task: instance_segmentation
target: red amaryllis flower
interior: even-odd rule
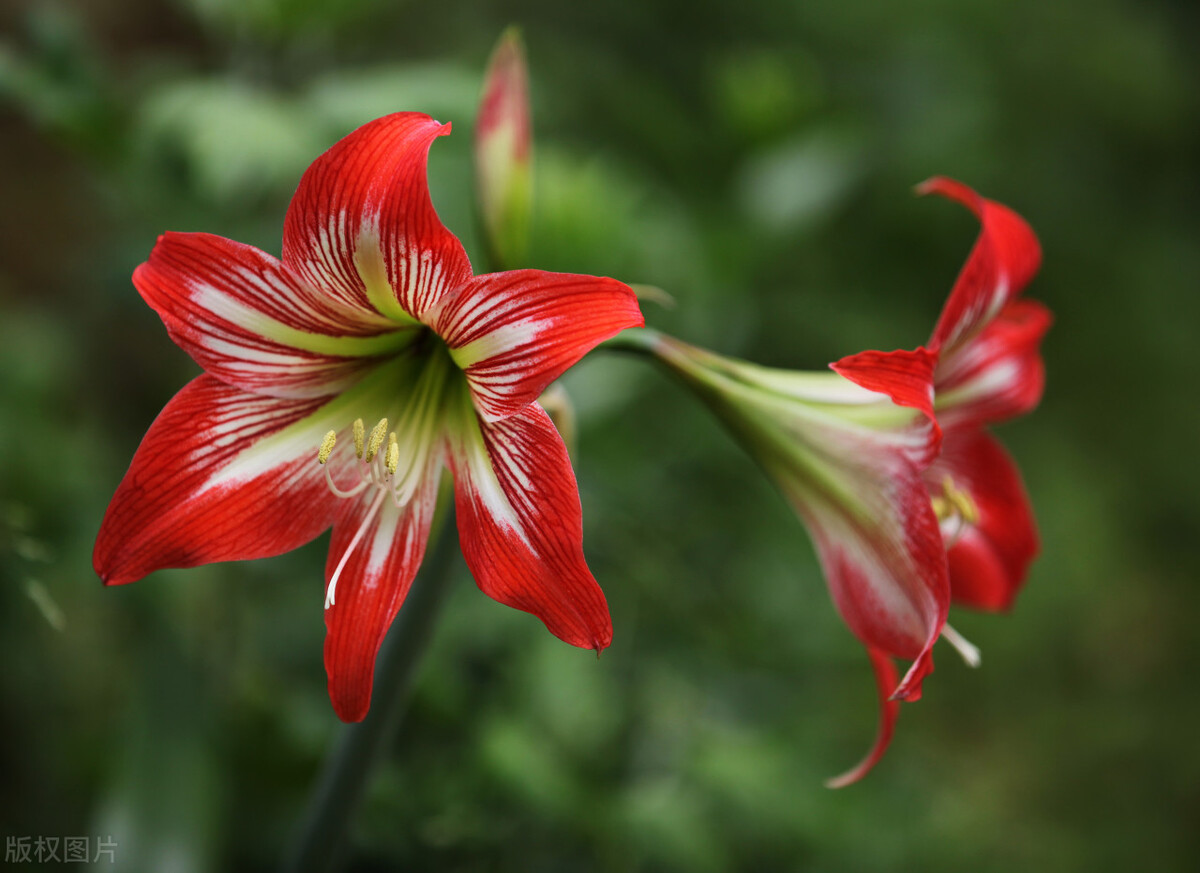
[[[399,113],[369,123],[336,144],[307,169],[285,217],[282,260],[251,247],[207,234],[166,233],[134,275],[134,284],[176,342],[206,370],[172,399],[148,431],[107,511],[95,546],[94,567],[106,584],[130,583],[157,569],[275,555],[299,546],[334,526],[326,573],[326,663],[333,706],[342,720],[360,720],[368,709],[376,652],[422,561],[444,465],[453,471],[457,524],[465,559],[481,590],[498,601],[534,614],[558,637],[576,646],[601,650],[612,640],[607,604],[583,558],[579,495],[563,442],[536,400],[543,388],[599,342],[643,321],[631,289],[613,279],[527,270],[475,276],[459,240],[440,223],[426,187],[426,157],[433,140],[451,129],[419,113]]]
[[[952,596],[956,603],[988,610],[1009,608],[1039,547],[1032,512],[1018,473],[1006,451],[982,428],[1027,413],[1037,406],[1044,388],[1044,368],[1039,346],[1053,319],[1047,307],[1032,299],[1016,299],[1040,267],[1040,245],[1027,223],[1007,207],[985,199],[966,186],[946,178],[934,178],[919,187],[920,193],[937,193],[966,205],[981,219],[982,231],[955,285],[927,347],[911,352],[865,352],[834,363],[833,369],[862,386],[889,394],[895,402],[934,413],[942,434],[941,452],[924,475],[947,532]],[[923,398],[912,398],[908,383],[894,377],[915,355],[933,361],[931,410]]]
[[[1045,383],[1040,344],[1053,319],[1049,310],[1036,300],[1016,299],[1041,266],[1041,246],[1028,224],[1007,206],[985,199],[960,182],[940,177],[919,185],[918,193],[936,193],[964,204],[980,218],[981,232],[955,284],[927,346],[914,351],[866,352],[837,361],[831,368],[863,387],[888,394],[895,402],[934,417],[941,432],[940,452],[922,474],[941,525],[946,548],[951,597],[956,603],[993,612],[1010,607],[1040,546],[1032,510],[1017,468],[1005,450],[983,427],[1029,412],[1039,403]],[[883,693],[879,738],[871,755],[846,780],[861,776],[885,751],[899,707]],[[889,659],[871,652],[882,692],[893,669]],[[974,662],[979,653],[946,626],[944,633]]]
[[[935,179],[922,188],[956,198],[975,208],[983,223],[982,233],[948,301],[928,346],[911,351],[865,352],[832,364],[833,373],[804,373],[770,369],[718,356],[667,337],[653,336],[646,344],[708,403],[768,473],[809,527],[836,605],[847,624],[867,648],[876,676],[882,711],[877,741],[861,763],[828,784],[840,787],[862,778],[883,755],[891,738],[900,701],[920,698],[923,679],[933,670],[932,646],[943,635],[972,662],[979,652],[945,624],[951,600],[991,609],[1009,604],[1038,546],[1031,511],[1014,465],[981,425],[1029,411],[1039,400],[1044,377],[1037,345],[1049,324],[1049,312],[1037,302],[1012,300],[1036,272],[1041,254],[1032,230],[1014,213],[949,180]],[[895,669],[894,658],[913,661],[903,679]]]

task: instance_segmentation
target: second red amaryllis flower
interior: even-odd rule
[[[333,706],[343,720],[360,720],[368,709],[376,652],[422,561],[444,466],[452,469],[460,540],[467,563],[481,589],[495,599],[538,616],[553,634],[576,646],[603,649],[613,634],[605,599],[584,561],[578,491],[562,440],[536,400],[546,386],[599,342],[643,321],[631,289],[612,279],[530,270],[475,276],[459,240],[441,224],[428,195],[425,158],[433,140],[450,129],[422,114],[400,113],[371,122],[336,144],[306,171],[285,218],[282,260],[251,247],[207,234],[166,233],[134,276],[134,284],[173,337],[206,371],[175,395],[150,428],[108,509],[95,547],[94,567],[107,584],[130,583],[157,569],[273,555],[295,548],[334,526],[326,573],[326,663]]]
[[[973,662],[979,653],[945,624],[951,601],[993,610],[1010,604],[1038,547],[1032,514],[1016,467],[982,426],[1029,411],[1040,399],[1044,378],[1038,345],[1051,320],[1047,309],[1034,301],[1014,300],[1036,271],[1041,260],[1037,239],[1020,216],[957,183],[936,178],[922,188],[967,203],[982,220],[982,232],[949,298],[928,346],[911,351],[865,352],[834,363],[834,373],[803,373],[765,368],[719,356],[666,337],[652,336],[643,342],[697,391],[770,475],[809,528],[835,603],[846,623],[867,648],[882,701],[877,742],[860,764],[829,783],[839,787],[861,778],[879,761],[891,739],[900,700],[918,700],[924,679],[933,669],[932,648],[944,636]],[[902,678],[894,667],[896,657],[913,662]]]
[[[1031,228],[1016,212],[954,180],[938,176],[920,185],[917,192],[938,194],[961,203],[974,212],[981,224],[980,234],[952,290],[927,345],[913,351],[865,352],[834,362],[832,369],[864,388],[888,395],[896,405],[919,411],[933,422],[939,444],[935,459],[921,474],[944,536],[949,595],[956,604],[991,611],[1010,607],[1040,546],[1033,515],[1018,469],[1001,445],[983,429],[988,425],[1028,413],[1038,405],[1044,388],[1044,367],[1039,346],[1053,319],[1049,310],[1038,301],[1017,298],[1041,266],[1041,247]],[[886,649],[870,652],[881,693],[881,720],[876,746],[861,765],[834,783],[840,785],[862,776],[885,752],[899,708],[886,689],[895,674]],[[974,662],[978,652],[946,626],[942,631]]]
[[[946,196],[970,208],[981,221],[981,233],[959,276],[927,346],[914,351],[866,352],[837,361],[831,368],[862,386],[888,394],[895,402],[935,416],[942,442],[936,462],[923,474],[943,521],[948,547],[952,597],[956,603],[985,610],[1006,609],[1014,600],[1038,547],[1032,512],[1014,463],[984,427],[1031,412],[1041,399],[1045,374],[1039,346],[1053,319],[1049,310],[1037,300],[1016,299],[1040,267],[1041,247],[1025,220],[1004,205],[985,199],[960,182],[938,177],[923,184],[918,191]],[[913,378],[925,389],[925,394],[911,391]]]

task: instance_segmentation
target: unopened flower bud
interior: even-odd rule
[[[484,80],[483,94],[476,123],[474,148],[477,196],[485,239],[494,262],[493,269],[509,269],[520,264],[525,257],[528,244],[531,200],[531,163],[532,137],[527,68],[522,41],[516,28],[509,28],[502,36],[492,54]]]

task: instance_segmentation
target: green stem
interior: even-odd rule
[[[304,824],[282,869],[290,873],[326,873],[339,868],[343,860],[347,828],[360,801],[372,767],[386,743],[398,730],[421,658],[426,649],[459,561],[452,506],[440,523],[432,545],[404,603],[383,644],[376,667],[372,705],[364,721],[344,726],[313,790]]]
[[[608,351],[625,351],[654,356],[658,345],[662,338],[662,334],[652,328],[632,328],[625,330],[601,344],[596,348]]]

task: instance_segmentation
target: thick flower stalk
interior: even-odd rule
[[[583,560],[579,493],[561,438],[536,400],[543,389],[596,344],[643,320],[631,289],[612,279],[529,270],[474,276],[460,241],[441,224],[427,192],[426,159],[431,142],[451,129],[420,113],[399,113],[369,123],[337,143],[306,171],[285,217],[282,259],[220,237],[194,233],[166,233],[134,275],[134,284],[176,342],[206,370],[174,397],[150,427],[109,507],[95,546],[94,567],[106,584],[127,584],[161,568],[274,555],[293,549],[334,527],[325,574],[326,663],[333,706],[342,720],[359,721],[368,710],[376,652],[423,558],[444,467],[452,471],[459,538],[468,567],[486,595],[539,617],[551,632],[572,645],[601,650],[611,641],[612,628],[604,596]]]
[[[978,663],[978,651],[945,624],[951,601],[987,610],[1009,607],[1038,548],[1031,507],[1014,464],[983,426],[1030,411],[1039,401],[1045,379],[1038,345],[1050,323],[1049,310],[1035,301],[1014,299],[1037,271],[1041,255],[1035,235],[1018,215],[953,181],[935,178],[921,188],[965,203],[979,215],[983,230],[948,300],[928,346],[911,351],[865,352],[834,363],[832,373],[804,373],[771,369],[725,358],[664,336],[645,332],[640,340],[699,394],[761,465],[808,526],[838,611],[869,653],[881,699],[881,720],[875,744],[860,764],[828,784],[842,786],[863,777],[883,755],[891,738],[900,702],[920,699],[923,679],[933,671],[932,646],[943,636],[972,663]],[[901,679],[894,666],[896,657],[913,662]]]

